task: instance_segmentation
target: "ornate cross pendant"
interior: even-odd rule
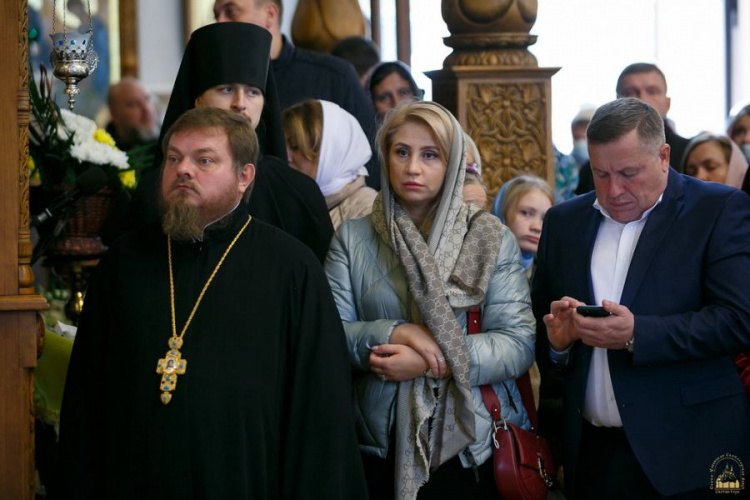
[[[181,358],[181,354],[179,350],[182,346],[182,338],[174,336],[169,339],[169,349],[163,359],[159,359],[157,365],[156,373],[162,375],[160,386],[161,394],[161,402],[165,405],[171,401],[172,396],[171,392],[176,388],[177,379],[178,375],[183,375],[186,370],[187,361]]]

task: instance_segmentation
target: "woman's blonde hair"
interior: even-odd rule
[[[320,156],[323,133],[323,112],[320,102],[309,98],[283,111],[282,116],[286,143],[289,149],[299,152],[306,159],[313,162],[317,162]]]
[[[382,167],[387,176],[386,182],[389,182],[390,175],[389,152],[393,144],[394,138],[401,128],[407,123],[415,123],[425,125],[430,131],[435,140],[441,158],[445,163],[447,168],[450,159],[453,136],[453,129],[451,117],[444,108],[429,101],[411,101],[397,106],[387,114],[377,136],[376,140]],[[420,229],[423,234],[428,233],[440,200],[442,196],[445,182],[437,195],[434,203]]]
[[[510,180],[503,201],[501,211],[505,220],[505,225],[512,225],[515,219],[517,210],[522,198],[530,192],[536,189],[542,192],[550,201],[551,205],[555,204],[553,191],[549,184],[543,179],[539,177],[531,175],[523,175]]]
[[[440,155],[447,162],[450,156],[450,149],[453,138],[453,131],[450,117],[444,109],[428,101],[412,101],[396,107],[388,113],[377,135],[377,144],[382,165],[389,171],[389,152],[395,136],[406,122],[423,124],[429,128],[437,144]]]

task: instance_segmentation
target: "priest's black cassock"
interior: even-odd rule
[[[171,332],[167,242],[159,225],[149,225],[120,239],[103,258],[89,290],[71,360],[61,417],[61,465],[68,498],[169,499],[357,499],[366,497],[350,406],[350,370],[341,322],[320,264],[305,246],[279,230],[253,218],[225,260],[205,294],[186,333],[181,352],[187,363],[187,372],[179,377],[170,403],[160,402],[160,375],[156,373],[157,360],[165,357]],[[207,279],[248,216],[243,204],[229,215],[230,225],[208,232],[202,241],[172,243],[177,333],[181,331]]]

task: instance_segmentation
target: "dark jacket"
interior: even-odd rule
[[[729,453],[750,464],[750,405],[733,363],[736,353],[750,350],[750,297],[747,293],[750,269],[750,198],[736,189],[691,178],[671,170],[662,200],[651,212],[635,249],[620,300],[634,315],[635,352],[631,355],[626,349],[608,351],[611,380],[627,439],[645,474],[660,494],[667,495],[708,487],[712,463],[719,457]],[[543,317],[549,310],[551,302],[567,295],[591,305],[594,299],[590,270],[592,253],[602,215],[593,206],[595,193],[589,193],[554,207],[547,212],[538,252],[532,295],[538,331],[537,342],[549,353]],[[565,474],[568,483],[576,481],[576,463],[583,422],[582,413],[593,348],[577,342],[572,346],[565,376],[566,449]]]

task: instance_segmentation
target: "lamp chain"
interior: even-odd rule
[[[53,9],[52,30],[53,34],[57,32],[56,24],[57,22],[57,0],[53,0]],[[87,10],[89,23],[89,27],[92,34],[93,34],[93,24],[91,12],[90,0],[87,0]],[[63,32],[65,36],[67,34],[66,15],[66,8],[63,8]],[[90,44],[93,46],[93,36]]]
[[[90,29],[90,30],[92,33],[92,46],[93,44],[93,27],[91,11],[90,0],[87,0],[88,14]]]
[[[56,22],[57,24],[57,0],[53,0],[53,15],[52,32],[57,34]],[[64,6],[63,11],[63,38],[66,44],[67,40],[66,9]],[[90,12],[89,14],[89,20],[90,18]]]

